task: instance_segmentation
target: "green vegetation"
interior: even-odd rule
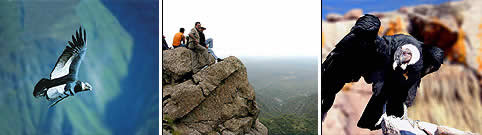
[[[269,134],[274,135],[284,135],[301,134],[305,135],[313,134],[317,134],[317,126],[318,114],[317,110],[318,106],[317,91],[317,61],[316,57],[297,57],[275,58],[264,58],[246,57],[241,59],[246,66],[248,71],[248,78],[251,84],[255,88],[257,104],[261,111],[259,117],[260,120],[268,129]]]
[[[265,118],[261,117],[260,120],[264,125],[268,127],[269,131],[269,134],[276,135],[304,135],[317,134],[317,119],[313,119],[309,117],[305,116],[299,116],[295,114],[284,114],[282,115],[270,118]]]

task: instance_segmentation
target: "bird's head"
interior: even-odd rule
[[[394,56],[393,70],[396,70],[397,67],[399,67],[404,70],[406,70],[407,66],[415,64],[420,58],[420,52],[417,48],[417,47],[411,44],[406,44],[398,48],[397,49]]]
[[[85,82],[81,82],[81,85],[82,91],[91,91],[92,89],[92,87],[89,83]]]

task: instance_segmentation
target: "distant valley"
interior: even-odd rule
[[[259,118],[264,125],[269,128],[269,134],[317,134],[317,108],[318,104],[317,89],[318,80],[317,67],[317,57],[241,57],[241,59],[247,68],[249,82],[253,85],[256,93],[256,100],[261,110]]]

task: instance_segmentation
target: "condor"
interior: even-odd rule
[[[58,59],[53,70],[50,75],[50,79],[44,78],[40,79],[34,88],[33,95],[35,97],[45,97],[47,100],[54,101],[49,107],[52,107],[64,99],[75,94],[75,93],[85,91],[91,91],[91,86],[89,83],[80,81],[78,79],[78,71],[82,60],[87,50],[85,46],[86,42],[86,35],[85,28],[83,32],[81,27],[75,34],[76,36],[72,35],[72,41],[68,41],[69,45],[67,45],[60,57]]]
[[[322,121],[333,104],[336,95],[346,83],[358,81],[362,76],[368,84],[372,84],[372,95],[357,125],[358,127],[373,130],[380,129],[380,121],[383,114],[407,118],[406,113],[406,107],[412,105],[422,78],[427,75],[438,70],[443,62],[444,57],[442,49],[429,45],[425,45],[411,36],[405,35],[399,35],[379,37],[377,34],[380,27],[380,20],[375,16],[367,14],[358,19],[350,31],[335,47],[330,53],[322,64],[321,75],[321,107]]]

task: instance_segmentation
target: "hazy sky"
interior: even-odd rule
[[[181,27],[186,29],[185,36],[193,28],[196,21],[200,21],[203,26],[207,28],[205,31],[206,38],[214,38],[214,51],[218,56],[225,57],[233,55],[236,56],[318,56],[321,52],[321,1],[314,0],[306,1],[282,0],[244,0],[240,1],[220,0],[164,0],[162,4],[162,35],[166,36],[167,43],[171,46],[174,34],[178,32]]]

